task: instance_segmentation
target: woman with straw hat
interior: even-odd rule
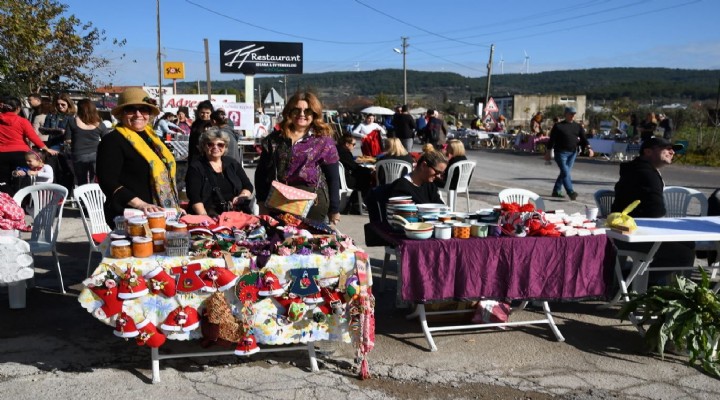
[[[175,180],[176,164],[172,153],[155,134],[149,121],[159,114],[159,109],[145,91],[140,88],[129,88],[120,94],[117,105],[111,112],[120,121],[115,129],[103,137],[97,152],[97,173],[98,181],[106,197],[104,208],[106,221],[110,226],[114,228],[114,217],[123,215],[125,208],[132,208],[140,210],[147,214],[165,209],[178,207],[178,197]]]

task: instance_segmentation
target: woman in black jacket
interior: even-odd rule
[[[239,210],[250,214],[250,198],[254,189],[241,164],[231,157],[225,155],[231,142],[227,132],[217,127],[211,127],[200,135],[198,148],[199,156],[191,162],[186,177],[186,190],[192,214],[216,216],[225,211]]]

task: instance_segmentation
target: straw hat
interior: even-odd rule
[[[119,95],[117,106],[112,109],[112,114],[117,118],[121,118],[123,108],[127,106],[134,105],[138,106],[141,105],[149,106],[151,109],[151,116],[157,116],[160,112],[156,104],[155,99],[149,97],[149,95],[141,88],[128,88]]]

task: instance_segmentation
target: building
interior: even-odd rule
[[[503,97],[494,98],[499,110],[498,115],[504,115],[508,121],[507,125],[509,129],[520,125],[524,129],[528,129],[530,118],[538,111],[544,111],[550,106],[557,105],[564,107],[571,106],[577,108],[576,120],[584,120],[586,112],[586,95],[566,95],[562,94],[552,95],[527,95],[520,94]]]

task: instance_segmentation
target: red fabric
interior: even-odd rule
[[[382,139],[381,134],[379,130],[374,130],[369,134],[364,137],[361,144],[361,149],[363,156],[375,157],[382,152]]]
[[[29,121],[13,112],[0,113],[0,148],[2,152],[26,152],[30,150],[25,141],[26,138],[33,142],[37,147],[42,148],[46,147],[42,140],[38,137]]]
[[[235,211],[231,211],[222,213],[218,218],[219,223],[227,227],[241,229],[247,226],[257,224],[259,221],[258,217],[250,214],[246,214],[242,212]]]
[[[25,215],[22,209],[13,199],[13,198],[6,193],[0,191],[0,230],[12,230],[17,229],[23,231],[29,231],[32,229],[25,224]]]
[[[92,239],[95,244],[99,244],[103,242],[107,236],[109,234],[107,233],[97,233],[91,235]]]

